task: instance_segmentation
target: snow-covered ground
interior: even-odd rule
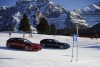
[[[0,33],[0,67],[100,67],[100,39],[96,40],[97,39],[83,38],[79,38],[79,44],[78,42],[79,46],[79,55],[78,62],[76,62],[76,53],[77,51],[76,46],[75,44],[74,51],[74,58],[72,63],[71,61],[72,53],[72,49],[73,41],[72,37],[66,36],[68,37],[64,36],[56,36],[50,35],[52,36],[44,35],[35,34],[34,33],[33,38],[29,38],[27,33],[26,38],[33,42],[38,43],[41,39],[50,38],[56,39],[62,42],[66,43],[66,42],[70,44],[71,46],[71,48],[63,50],[61,49],[43,49],[40,51],[36,52],[32,51],[33,52],[27,51],[14,49],[10,49],[6,48],[6,41],[9,37],[9,34],[7,33]],[[12,37],[22,37],[22,34],[14,33],[13,32]]]

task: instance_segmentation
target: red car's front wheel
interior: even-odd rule
[[[27,46],[25,46],[25,50],[28,51],[29,51],[29,47]]]

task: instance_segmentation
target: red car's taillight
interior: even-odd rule
[[[37,44],[36,45],[35,43],[34,48],[41,48],[41,45]]]

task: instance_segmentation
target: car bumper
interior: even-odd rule
[[[42,49],[41,47],[37,48],[32,47],[28,49],[31,51],[38,51]]]

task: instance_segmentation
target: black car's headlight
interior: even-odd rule
[[[68,47],[69,49],[70,45],[69,44],[65,44],[67,48]]]

